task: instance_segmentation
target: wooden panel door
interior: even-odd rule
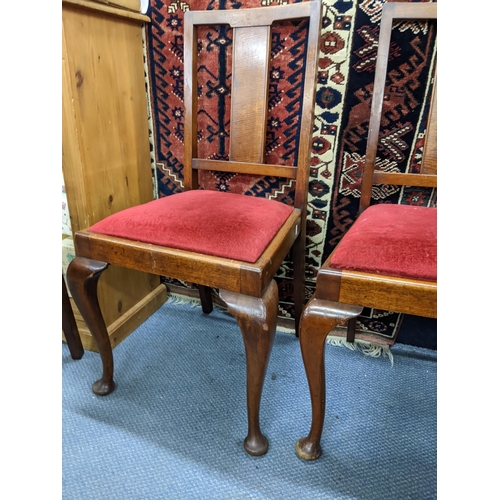
[[[102,11],[102,4],[96,2],[68,0],[63,2],[62,17],[63,41],[63,171],[73,232],[87,227],[113,213],[153,199],[152,173],[150,165],[147,114],[142,45],[142,24],[147,17],[106,6],[106,11]],[[165,301],[167,292],[157,276],[111,265],[100,281],[98,291],[102,310],[113,347],[129,334]],[[76,310],[77,322],[85,349],[97,350],[92,338]]]

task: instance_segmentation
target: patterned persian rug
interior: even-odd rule
[[[368,129],[382,0],[325,0],[318,72],[308,205],[306,272],[306,299],[314,293],[316,275],[323,262],[355,220],[360,196],[359,189]],[[237,9],[283,4],[283,0],[152,0],[148,13],[152,22],[147,26],[145,48],[150,117],[151,160],[159,198],[183,190],[183,17],[187,10]],[[413,22],[401,21],[394,24],[390,50],[390,58],[379,145],[379,167],[384,170],[418,172],[425,135],[427,100],[432,84],[431,76],[436,57],[436,24],[432,22]],[[299,117],[307,23],[301,20],[273,25],[266,151],[266,162],[289,165],[294,163],[298,148]],[[201,158],[228,159],[229,120],[231,81],[231,50],[232,30],[226,26],[199,29],[199,151]],[[200,183],[203,188],[263,196],[289,204],[293,204],[294,180],[216,172],[200,172]],[[396,338],[403,315],[366,308],[357,323],[357,338],[380,345],[392,345]],[[429,206],[435,204],[435,190],[382,185],[375,193],[374,203],[398,203]],[[292,262],[286,260],[276,275],[280,297],[280,318],[293,318],[292,289]],[[192,285],[167,279],[167,283],[187,287]],[[340,329],[334,333],[341,338],[345,333]]]

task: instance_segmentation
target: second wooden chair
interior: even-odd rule
[[[373,184],[384,184],[437,188],[436,95],[436,77],[434,83],[422,162],[420,173],[391,173],[375,170],[380,127],[385,93],[391,31],[394,19],[435,19],[437,15],[436,3],[385,3],[382,16],[370,120],[358,218],[344,236],[318,273],[315,293],[304,310],[301,322],[300,345],[309,386],[312,406],[312,421],[309,435],[296,442],[296,452],[302,459],[313,460],[321,455],[320,439],[323,429],[326,396],[324,352],[326,337],[331,330],[340,325],[348,323],[347,341],[354,341],[354,321],[365,307],[435,318],[437,314],[437,208],[394,204],[370,204]]]

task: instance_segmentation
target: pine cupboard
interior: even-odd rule
[[[62,0],[62,56],[63,132],[62,143],[63,155],[62,168],[72,232],[82,229],[118,211],[153,199],[153,182],[150,163],[142,36],[143,25],[150,19],[140,13],[140,0],[93,1],[89,0]],[[166,301],[166,289],[157,276],[110,265],[99,281],[99,300],[113,348],[134,330]],[[98,350],[77,309],[72,303],[84,349]]]

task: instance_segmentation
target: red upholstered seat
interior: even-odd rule
[[[90,227],[89,231],[158,245],[253,263],[256,262],[293,210],[293,207],[268,199],[207,190],[191,190],[155,200],[151,202],[124,210],[108,217]]]
[[[437,209],[406,205],[380,204],[368,207],[359,217],[338,245],[331,258],[330,267],[396,277],[409,278],[434,282],[437,278]]]

